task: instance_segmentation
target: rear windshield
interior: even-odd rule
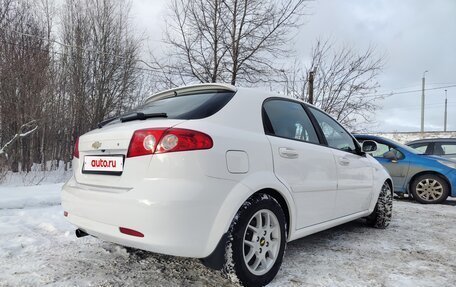
[[[199,119],[211,116],[217,112],[222,108],[230,101],[234,94],[234,92],[222,90],[213,90],[211,91],[188,93],[167,98],[154,101],[150,101],[136,108],[131,112],[156,113],[167,113],[167,118],[176,119]]]
[[[152,114],[166,114],[166,118],[171,119],[200,119],[208,117],[214,114],[224,107],[232,98],[234,96],[235,92],[223,90],[206,90],[189,93],[179,94],[161,99],[148,101],[146,103],[135,108],[121,116],[121,117],[137,113]],[[110,122],[109,124],[119,123],[119,119]]]

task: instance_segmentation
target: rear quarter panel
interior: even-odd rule
[[[269,96],[267,92],[263,93],[257,90],[239,89],[235,96],[224,108],[214,115],[208,118],[200,120],[190,120],[178,125],[179,128],[185,128],[197,130],[206,133],[212,137],[214,144],[213,148],[207,151],[207,156],[200,161],[205,174],[210,177],[234,181],[238,183],[230,192],[222,205],[216,222],[222,223],[214,226],[214,233],[221,235],[226,232],[240,207],[254,193],[263,189],[273,189],[280,193],[287,203],[290,214],[290,229],[294,231],[295,217],[295,206],[289,190],[275,176],[273,170],[273,161],[271,147],[265,134],[261,115],[262,103]],[[228,151],[244,151],[248,157],[248,171],[244,173],[233,173],[228,171],[226,155]]]
[[[369,212],[372,212],[375,208],[381,189],[386,180],[390,180],[392,183],[392,179],[389,174],[387,170],[373,157],[369,155],[367,155],[372,165],[373,169],[373,193],[372,198],[369,209]],[[394,193],[393,186],[391,186],[392,190]]]

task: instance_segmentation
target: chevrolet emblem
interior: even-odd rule
[[[95,149],[99,149],[101,147],[102,143],[98,141],[95,141],[92,145],[93,148]]]

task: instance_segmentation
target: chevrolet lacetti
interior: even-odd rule
[[[75,146],[73,163],[74,175],[63,187],[62,204],[66,218],[77,227],[77,237],[88,235],[126,246],[169,255],[200,258],[206,266],[222,270],[234,281],[247,286],[261,286],[270,282],[279,271],[286,243],[313,233],[359,218],[365,218],[368,225],[380,228],[388,226],[392,213],[392,180],[383,167],[367,153],[377,149],[376,142],[365,141],[362,146],[336,121],[324,112],[304,102],[258,90],[219,84],[200,84],[161,92],[148,98],[143,105],[120,117],[107,120],[99,124],[98,128],[81,136]]]

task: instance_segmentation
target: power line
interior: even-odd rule
[[[442,82],[438,83],[425,83],[428,85],[451,85],[456,84],[455,82]]]
[[[406,110],[410,110],[421,109],[421,105],[402,105],[399,107],[392,107],[381,109],[384,110],[392,110],[397,109]],[[432,109],[441,108],[446,104],[442,103],[433,103],[431,104],[426,104],[426,109]],[[450,102],[449,101],[448,106],[456,106],[456,102]]]
[[[421,89],[416,89],[418,90],[413,90],[397,92],[392,91],[388,93],[377,94],[365,95],[368,96],[390,96],[402,94],[413,93],[420,92],[423,90]],[[448,88],[456,87],[456,83],[452,85],[443,86],[439,87],[429,88],[424,89],[425,91],[432,90],[436,90]]]

